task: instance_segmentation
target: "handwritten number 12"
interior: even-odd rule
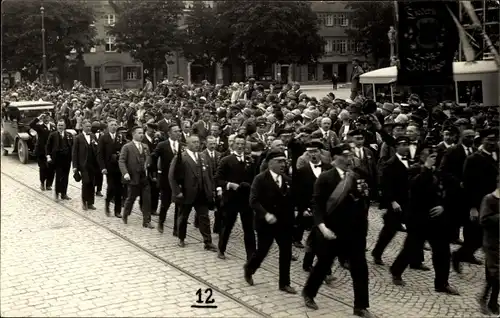
[[[204,294],[208,294],[204,302],[202,299],[202,290],[201,288],[197,290],[196,294],[198,298],[197,303],[213,304],[215,301],[212,297],[213,292],[211,288],[209,288],[205,289]]]

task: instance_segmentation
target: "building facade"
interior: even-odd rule
[[[118,18],[116,12],[109,0],[93,0],[87,2],[95,11],[96,20],[94,23],[97,33],[97,39],[102,41],[103,43],[91,49],[88,53],[84,54],[85,70],[84,83],[93,88],[116,89],[127,89],[131,88],[138,89],[143,87],[143,67],[141,62],[133,59],[129,53],[121,53],[117,52],[115,44],[115,39],[107,34],[107,29],[115,23]]]

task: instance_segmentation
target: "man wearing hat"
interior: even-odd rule
[[[314,299],[336,256],[344,254],[350,263],[350,270],[353,281],[354,297],[354,315],[362,317],[375,317],[369,312],[368,269],[365,253],[368,227],[368,212],[369,202],[366,196],[366,192],[361,188],[363,177],[362,172],[351,170],[352,155],[351,148],[348,144],[342,144],[332,149],[334,157],[333,168],[321,174],[314,185],[313,196],[314,207],[313,212],[315,227],[311,233],[316,241],[318,253],[318,260],[307,280],[302,293],[306,306],[312,309],[319,309]]]
[[[82,123],[83,129],[82,133],[75,138],[72,150],[72,164],[74,173],[78,172],[82,178],[82,186],[81,190],[82,206],[82,210],[96,210],[94,205],[95,199],[95,174],[99,172],[99,166],[97,160],[98,141],[95,136],[91,131],[91,122],[85,118]]]
[[[103,197],[102,192],[103,176],[100,170],[95,172],[95,196],[99,197]],[[100,137],[102,134],[102,130],[104,130],[100,122],[98,121],[93,121],[91,131],[94,135],[97,141],[99,141]]]
[[[296,290],[290,286],[290,269],[292,254],[292,250],[294,215],[294,210],[293,195],[291,189],[291,179],[286,174],[286,157],[283,151],[277,150],[273,150],[268,153],[266,159],[268,162],[268,169],[256,176],[252,184],[250,194],[250,206],[255,212],[255,223],[257,232],[258,244],[257,250],[244,266],[244,278],[249,285],[253,285],[254,282],[252,277],[260,266],[267,254],[274,240],[277,242],[279,249],[279,289],[287,293],[296,294]]]
[[[157,169],[151,169],[155,167],[149,166],[150,170],[149,169],[148,177],[150,185],[150,203],[151,215],[158,215],[157,210],[159,202],[159,193],[160,193],[157,182],[156,177],[152,172]],[[146,127],[144,136],[143,141],[148,147],[149,153],[153,153],[155,149],[160,141],[158,137],[155,135],[158,128],[158,124],[149,122],[145,125]],[[139,202],[142,203],[142,197]]]
[[[460,265],[461,262],[468,262],[474,264],[478,264],[482,263],[475,258],[474,253],[482,246],[482,232],[478,221],[480,204],[484,196],[496,190],[499,173],[499,128],[492,128],[490,129],[485,129],[480,132],[482,143],[480,150],[467,157],[465,161],[463,173],[463,184],[465,192],[467,195],[467,206],[470,210],[469,214],[470,218],[468,223],[464,228],[464,243],[460,249],[454,253],[452,259],[454,268],[457,272],[461,272]]]
[[[330,169],[331,165],[322,163],[320,150],[323,148],[323,144],[318,141],[310,141],[305,145],[305,149],[308,155],[309,161],[307,165],[298,169],[294,177],[293,190],[298,213],[295,219],[294,246],[300,248],[304,248],[302,241],[305,228],[309,228],[312,224],[312,208],[311,203],[314,184],[321,173]]]
[[[122,128],[121,133],[118,129],[117,121],[114,119],[108,119],[108,131],[102,134],[98,142],[97,158],[101,173],[106,176],[107,184],[107,189],[105,201],[105,212],[108,217],[110,213],[109,205],[112,200],[114,203],[114,213],[115,217],[121,218],[121,214],[123,190],[123,186],[121,180],[121,175],[118,164],[119,155],[122,147],[126,142],[122,134],[125,128]]]
[[[263,151],[266,147],[266,130],[267,122],[265,118],[263,117],[258,117],[255,122],[256,126],[256,132],[247,137],[247,142],[249,142],[251,146],[254,151]]]
[[[459,142],[446,150],[440,163],[439,171],[443,178],[443,183],[445,190],[445,208],[452,213],[451,220],[453,227],[450,238],[452,243],[461,244],[460,235],[460,228],[466,224],[469,224],[469,209],[467,208],[466,199],[468,194],[464,192],[463,183],[463,169],[466,158],[478,150],[473,146],[475,134],[474,130],[470,129],[465,129],[460,135]]]
[[[48,190],[48,191],[52,190],[52,185],[54,178],[54,172],[55,174],[54,166],[47,163],[45,148],[49,134],[57,129],[50,121],[50,117],[48,113],[44,113],[32,120],[29,125],[31,129],[35,130],[37,134],[37,139],[35,147],[35,154],[37,157],[37,161],[39,168],[40,189],[43,191]]]
[[[366,179],[370,188],[370,192],[373,199],[377,198],[377,180],[376,159],[375,155],[372,149],[365,147],[365,137],[366,131],[357,129],[353,130],[348,134],[354,146],[353,149],[353,155],[357,158],[356,162],[359,163],[359,167],[366,172]]]
[[[437,155],[436,160],[436,167],[440,168],[440,164],[443,157],[447,150],[448,149],[454,146],[457,139],[459,135],[459,131],[457,127],[453,126],[444,126],[442,129],[441,133],[442,137],[442,141],[436,146]]]
[[[406,136],[400,136],[395,139],[395,154],[386,163],[383,168],[380,181],[382,193],[381,206],[387,208],[384,218],[384,225],[380,232],[376,245],[372,252],[375,264],[383,265],[382,256],[385,249],[395,236],[397,232],[401,227],[404,215],[408,207],[409,180],[411,173],[410,168],[410,164],[408,156],[409,152],[410,139]],[[419,253],[412,262],[411,267],[416,269],[423,267]]]

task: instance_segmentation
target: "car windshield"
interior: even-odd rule
[[[41,115],[41,114],[50,112],[51,111],[46,109],[42,109],[24,110],[20,109],[20,119],[19,123],[25,124],[29,124],[33,119]]]

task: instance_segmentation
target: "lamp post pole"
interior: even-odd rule
[[[390,61],[392,67],[396,62],[395,51],[396,36],[396,32],[393,26],[391,26],[387,34],[388,36],[390,47]]]
[[[46,84],[48,79],[47,72],[46,50],[45,47],[45,32],[44,15],[44,11],[43,2],[41,2],[40,13],[41,11],[41,24],[42,44],[42,53],[43,73],[43,78],[44,84]]]

